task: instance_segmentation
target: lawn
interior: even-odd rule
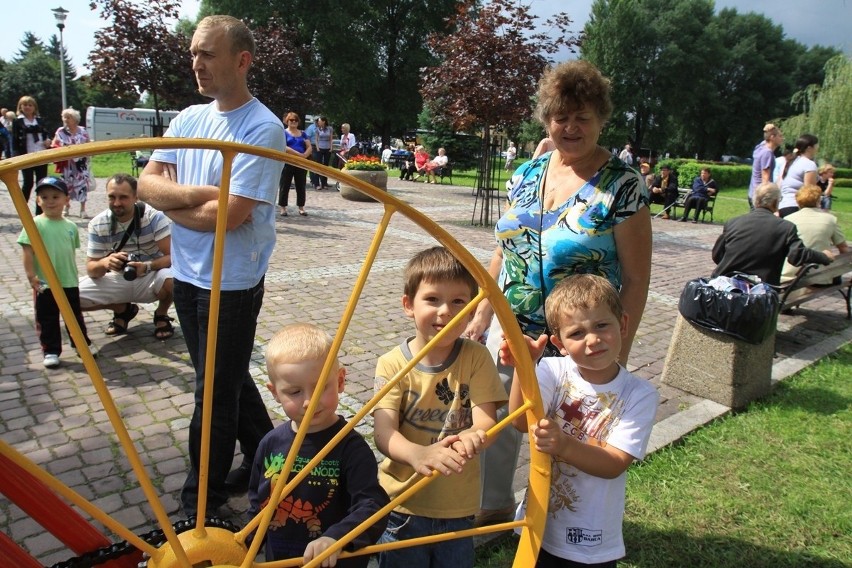
[[[99,155],[92,158],[92,164],[93,172],[96,178],[107,178],[116,173],[131,173],[131,156],[129,152],[119,152],[119,153]]]
[[[805,567],[837,568],[848,567],[852,554],[852,508],[848,505],[852,489],[852,445],[852,382],[848,378],[852,361],[852,344],[781,383],[772,395],[743,411],[720,419],[686,436],[680,444],[659,451],[628,470],[627,497],[624,531],[628,555],[619,568],[702,567],[798,568]],[[512,566],[514,541],[507,537],[492,547],[479,549],[476,567],[500,568]]]

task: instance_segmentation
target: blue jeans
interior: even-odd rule
[[[378,559],[379,568],[473,568],[475,556],[473,538],[468,537],[443,541],[433,544],[381,552]],[[387,543],[454,531],[466,530],[473,527],[474,516],[450,519],[437,519],[391,512],[386,529],[378,543]]]
[[[259,443],[265,434],[272,429],[272,424],[260,394],[249,372],[250,359],[254,346],[255,332],[264,292],[264,282],[263,278],[253,289],[221,292],[219,314],[210,446],[210,463],[208,485],[208,511],[213,511],[227,502],[229,496],[224,484],[233,460],[236,441],[239,440],[244,459],[251,463]],[[185,514],[189,516],[196,514],[197,506],[204,382],[210,299],[210,291],[174,278],[174,303],[180,324],[196,375],[195,406],[190,425],[189,444],[191,467],[182,490],[181,501]]]

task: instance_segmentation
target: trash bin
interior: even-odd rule
[[[682,292],[679,304],[679,315],[663,369],[662,382],[691,394],[737,409],[744,408],[749,402],[770,393],[776,322],[780,303],[776,291],[755,277],[736,276],[719,280],[702,278],[688,282]]]
[[[772,287],[760,281],[759,277],[746,275],[735,275],[731,277],[722,276],[710,279],[700,278],[688,282],[684,288],[679,301],[679,312],[689,321],[706,329],[723,333],[740,340],[756,345],[761,343],[775,331],[780,304],[779,296]]]

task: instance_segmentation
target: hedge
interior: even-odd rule
[[[748,187],[751,179],[752,169],[750,165],[713,162],[701,162],[685,159],[664,159],[657,164],[656,171],[663,165],[668,165],[678,173],[679,186],[689,188],[694,178],[699,175],[702,168],[706,167],[710,168],[711,176],[717,183],[720,189]]]

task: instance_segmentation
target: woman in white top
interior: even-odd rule
[[[448,161],[448,157],[446,156],[446,152],[444,148],[439,148],[437,156],[426,164],[426,171],[427,183],[436,183],[437,181],[435,172],[439,169],[447,165]]]
[[[819,142],[816,136],[809,134],[803,134],[798,138],[794,147],[792,159],[787,161],[782,176],[781,190],[782,198],[779,204],[779,216],[783,218],[799,209],[796,200],[796,192],[804,185],[816,185],[818,167],[814,160],[818,149]]]

